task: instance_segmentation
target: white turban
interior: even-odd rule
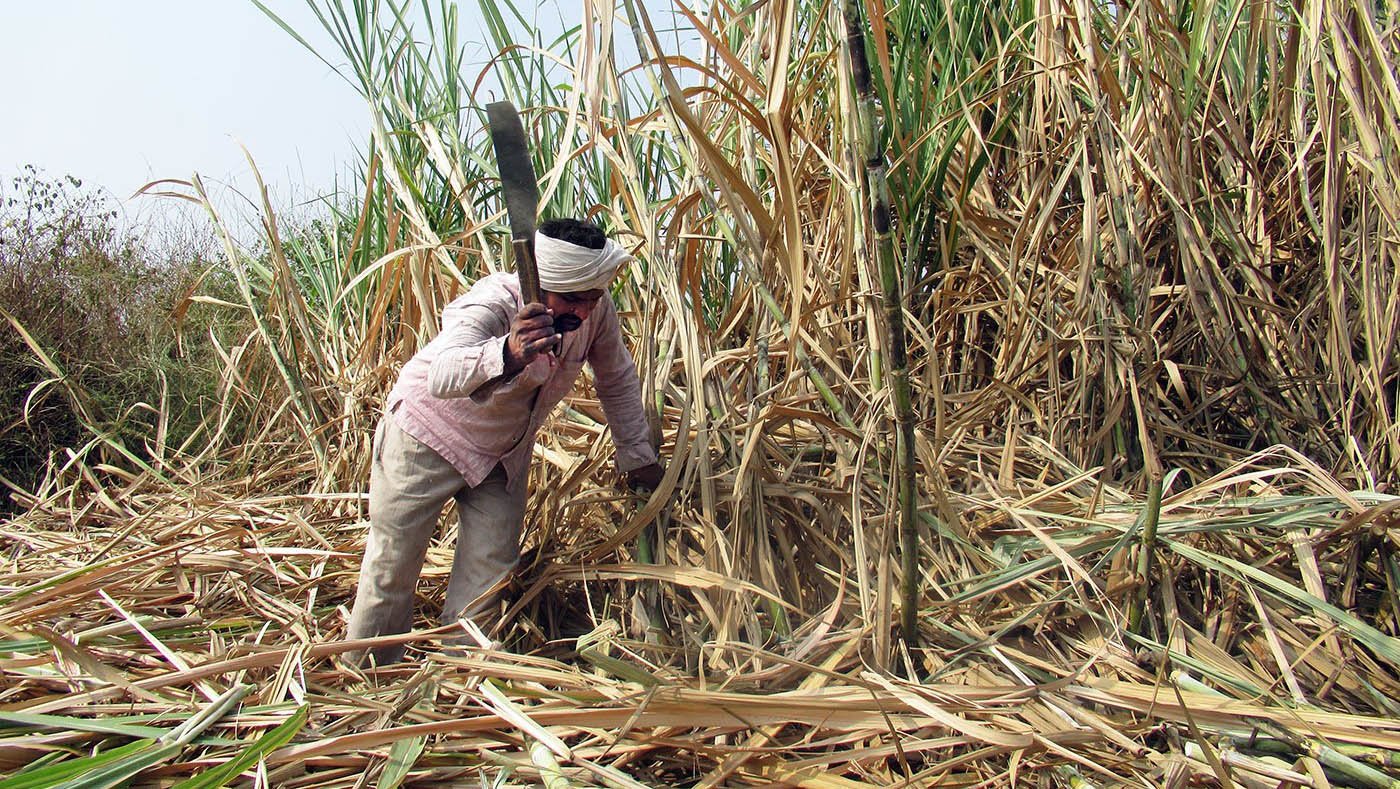
[[[558,293],[577,292],[598,289],[606,289],[618,268],[623,264],[632,260],[632,256],[610,239],[606,240],[604,247],[596,250],[551,237],[537,231],[535,235],[535,254],[540,283],[543,289]]]

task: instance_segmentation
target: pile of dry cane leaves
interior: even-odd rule
[[[847,566],[807,580],[819,607],[805,608],[670,551],[663,565],[632,564],[623,550],[588,561],[632,506],[585,487],[595,504],[528,560],[489,633],[471,628],[475,646],[444,648],[442,636],[463,634],[462,625],[410,632],[410,661],[367,675],[336,660],[365,534],[358,498],[283,494],[306,469],[295,464],[234,483],[184,477],[174,489],[145,476],[82,468],[69,485],[2,529],[5,563],[0,582],[0,759],[9,776],[0,787],[141,785],[392,786],[402,785],[693,786],[1235,785],[1253,786],[1400,786],[1400,661],[1396,497],[1347,491],[1301,458],[1279,449],[1189,488],[1169,479],[1152,545],[1156,563],[1149,585],[1133,570],[1150,508],[1082,473],[1011,496],[987,491],[950,497],[962,534],[934,541],[918,649],[886,653]],[[431,548],[419,612],[434,611],[451,556],[450,540]],[[697,519],[682,500],[671,502],[672,543]],[[749,624],[728,622],[724,600],[759,601]],[[1127,630],[1128,612],[1141,591],[1147,613],[1138,634]]]

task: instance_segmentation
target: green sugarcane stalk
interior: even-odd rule
[[[1303,736],[1274,721],[1259,719],[1248,722],[1295,754],[1308,756],[1316,760],[1324,767],[1346,777],[1351,784],[1376,789],[1400,789],[1400,781],[1320,740]],[[1171,674],[1172,681],[1181,689],[1223,699],[1228,697],[1179,670]]]
[[[1400,769],[1400,752],[1348,743],[1337,743],[1332,746],[1338,753],[1367,765],[1391,770]],[[1295,756],[1297,751],[1291,744],[1277,738],[1240,735],[1230,735],[1230,741],[1238,749],[1274,755]]]
[[[665,508],[638,532],[635,542],[637,559],[641,565],[661,564],[666,554],[665,522],[667,513]],[[661,586],[658,580],[644,580],[639,583],[640,603],[647,621],[644,634],[644,642],[654,645],[662,643],[664,633],[661,610]],[[653,449],[659,458],[662,438],[661,415],[664,405],[664,394],[658,387],[653,408],[648,414]],[[643,494],[637,506],[643,508],[649,495]]]
[[[1314,758],[1324,767],[1344,777],[1352,784],[1373,789],[1400,789],[1400,781],[1373,767],[1350,757],[1319,740],[1298,736],[1280,726],[1269,726],[1264,728],[1293,747],[1299,753]]]
[[[641,580],[639,584],[638,595],[643,614],[647,621],[642,635],[645,643],[655,645],[663,643],[663,632],[661,608],[660,580]],[[665,550],[660,520],[665,515],[659,514],[652,522],[643,527],[636,538],[637,563],[645,565],[659,564],[658,555]]]
[[[846,31],[846,51],[849,58],[857,103],[858,135],[861,159],[865,166],[871,217],[870,230],[873,234],[880,273],[889,365],[888,376],[896,422],[894,487],[898,497],[902,583],[901,592],[901,634],[906,646],[917,645],[917,604],[920,582],[914,479],[914,421],[909,378],[902,292],[892,229],[891,196],[887,179],[887,168],[875,117],[876,99],[867,58],[861,9],[854,0],[845,0],[843,14]]]
[[[1129,631],[1140,635],[1148,596],[1152,587],[1150,581],[1154,563],[1155,549],[1163,491],[1163,482],[1160,476],[1154,476],[1149,483],[1148,500],[1145,506],[1144,519],[1140,541],[1137,570],[1139,583],[1136,589],[1129,614]]]

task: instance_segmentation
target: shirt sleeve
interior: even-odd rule
[[[496,311],[485,305],[470,304],[458,309],[450,321],[446,320],[442,334],[434,341],[442,343],[430,364],[427,378],[430,395],[440,398],[452,398],[487,395],[485,384],[501,377],[505,373],[503,351],[507,338],[509,326]]]
[[[601,401],[617,452],[617,466],[620,471],[627,471],[658,462],[641,397],[641,389],[634,362],[624,343],[614,305],[610,297],[605,295],[594,314],[599,322],[587,357],[595,379],[595,387]]]

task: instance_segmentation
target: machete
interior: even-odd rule
[[[500,101],[486,104],[490,134],[497,162],[511,232],[512,246],[524,303],[540,302],[541,296],[534,254],[534,237],[539,196],[538,188],[523,126],[515,106],[510,101]]]

